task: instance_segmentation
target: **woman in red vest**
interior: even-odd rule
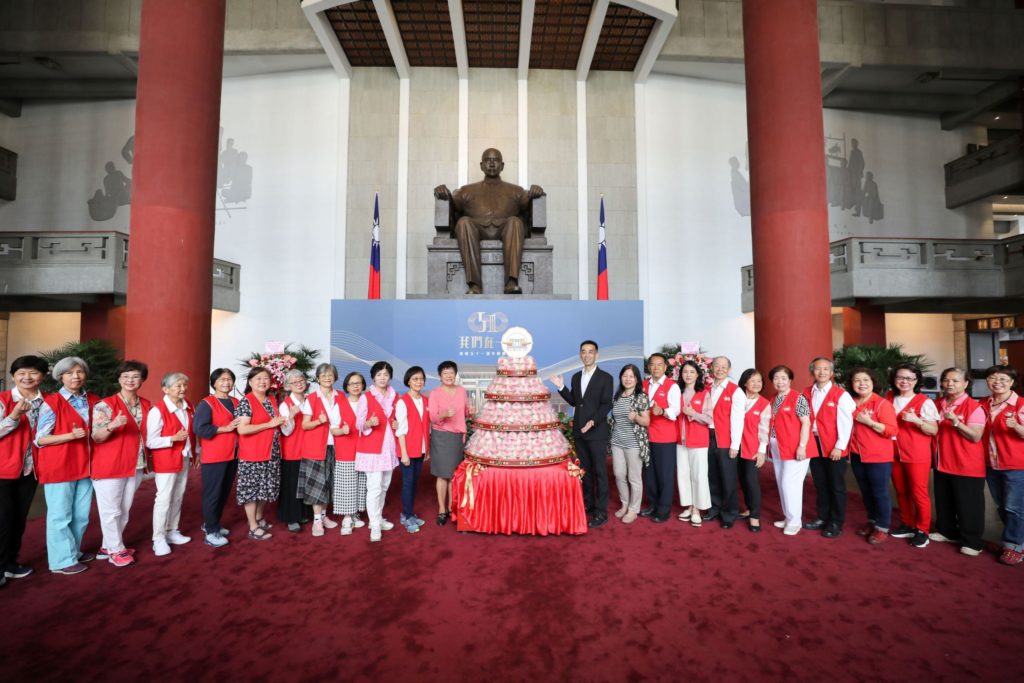
[[[984,523],[986,460],[982,439],[986,423],[984,408],[966,393],[968,382],[966,370],[953,367],[943,371],[939,380],[943,395],[935,404],[942,418],[936,440],[936,462],[934,478],[935,512],[935,531],[929,535],[931,541],[961,544],[961,553],[973,557],[981,554]]]
[[[229,530],[220,525],[224,507],[230,495],[237,469],[237,427],[240,420],[233,415],[240,401],[231,396],[235,383],[235,375],[229,368],[217,368],[210,374],[210,386],[214,393],[201,400],[196,408],[193,431],[198,439],[201,456],[201,470],[203,490],[203,529],[206,545],[217,548],[227,545]]]
[[[0,585],[5,584],[7,578],[21,579],[33,572],[30,567],[19,564],[18,558],[29,510],[37,489],[37,482],[34,471],[35,450],[31,440],[43,399],[39,387],[49,368],[45,359],[32,355],[17,357],[11,364],[12,389],[0,393]]]
[[[304,470],[307,459],[319,453],[322,449],[309,442],[305,426],[307,421],[302,409],[306,401],[307,379],[304,372],[292,369],[285,374],[283,384],[289,393],[280,403],[280,413],[287,419],[281,428],[281,476],[277,510],[278,520],[294,533],[300,532],[302,522],[308,522],[312,513],[309,503],[303,498],[310,498],[313,488],[320,490],[324,485],[306,486],[310,472]],[[313,536],[323,536],[323,524],[319,521],[319,510],[315,510]],[[321,470],[316,478],[318,482],[324,477]]]
[[[367,509],[369,520],[371,542],[380,542],[382,530],[391,530],[394,525],[382,516],[386,493],[390,483],[394,469],[399,464],[396,455],[397,447],[392,425],[397,394],[390,384],[393,371],[392,366],[385,361],[378,361],[371,366],[370,374],[374,385],[360,397],[356,412],[356,428],[360,435],[357,445],[355,470],[366,473],[367,487]]]
[[[340,535],[350,535],[354,528],[364,527],[365,523],[359,516],[359,511],[366,511],[366,476],[364,472],[357,472],[355,468],[356,447],[360,436],[356,428],[356,411],[361,396],[365,388],[365,380],[359,372],[350,372],[344,379],[343,386],[346,393],[335,401],[339,410],[340,424],[334,433],[335,457],[333,500],[333,510],[335,514],[343,516]]]
[[[1004,524],[1002,538],[1003,550],[999,560],[1005,565],[1020,565],[1024,559],[1024,480],[1024,401],[1013,389],[1018,378],[1015,368],[1005,365],[995,365],[986,370],[986,380],[991,396],[980,401],[988,418],[984,442],[989,452],[987,479],[1000,518]]]
[[[414,506],[416,488],[423,462],[429,461],[430,423],[429,406],[427,397],[421,394],[425,381],[425,372],[420,366],[412,366],[406,371],[403,382],[409,390],[395,405],[395,418],[397,425],[395,432],[400,458],[400,466],[402,474],[402,510],[400,521],[409,533],[417,533],[425,521],[415,515]]]
[[[869,521],[858,533],[867,537],[869,544],[878,545],[888,540],[892,508],[889,492],[889,482],[891,477],[894,445],[893,440],[897,432],[896,417],[893,405],[874,392],[874,379],[870,369],[859,367],[852,370],[848,382],[848,389],[855,399],[854,424],[851,434],[851,467],[861,491]]]
[[[929,483],[935,435],[938,431],[939,414],[932,400],[920,393],[922,378],[921,369],[913,364],[899,364],[890,373],[891,392],[886,395],[896,411],[898,431],[896,437],[895,458],[892,479],[897,495],[901,524],[890,532],[892,537],[909,539],[912,546],[922,548],[929,544],[928,532],[931,522],[931,501],[929,495]]]
[[[97,559],[106,559],[116,567],[124,567],[134,563],[134,549],[125,547],[123,537],[135,493],[146,470],[148,453],[146,444],[144,420],[152,407],[150,402],[137,393],[149,375],[145,363],[129,360],[122,363],[118,371],[119,393],[97,402],[93,409],[92,436],[93,441],[92,476],[103,539]]]
[[[82,563],[95,559],[95,554],[81,552],[81,543],[89,518],[93,490],[90,475],[90,438],[92,410],[99,397],[85,391],[85,384],[89,369],[86,361],[77,357],[67,357],[57,362],[51,374],[62,386],[57,393],[44,396],[37,421],[35,443],[38,448],[34,465],[39,483],[43,484],[47,507],[47,551],[50,571],[66,575],[79,573],[88,568]]]
[[[303,420],[304,443],[298,493],[306,505],[311,505],[314,517],[312,535],[321,537],[326,529],[334,529],[339,525],[328,517],[326,510],[331,498],[337,453],[338,439],[354,430],[354,419],[351,425],[343,424],[342,413],[344,395],[333,388],[338,379],[337,369],[329,363],[322,363],[316,367],[317,388],[307,396],[301,407]]]
[[[676,473],[681,505],[685,509],[677,516],[680,521],[689,521],[694,528],[702,525],[701,511],[711,509],[711,500],[708,477],[709,426],[712,422],[713,416],[709,392],[705,389],[703,374],[696,362],[687,359],[680,368],[681,409],[678,420],[679,434],[676,455]]]
[[[810,420],[811,408],[806,398],[792,389],[793,370],[781,364],[770,371],[769,376],[776,391],[772,406],[772,417],[770,425],[770,448],[784,519],[774,523],[777,528],[782,528],[786,535],[796,535],[801,530],[803,486],[809,467],[807,448],[811,430]]]
[[[272,381],[269,369],[255,366],[248,374],[245,398],[239,402],[234,414],[239,420],[238,480],[236,490],[237,502],[244,507],[249,527],[248,538],[257,541],[268,540],[273,536],[268,532],[272,525],[265,520],[264,511],[266,502],[276,500],[279,494],[281,453],[279,429],[287,419],[278,413],[277,401],[269,394]]]
[[[749,511],[749,530],[756,533],[761,531],[760,522],[761,503],[760,470],[765,463],[769,439],[772,412],[769,401],[762,396],[763,382],[762,375],[753,367],[742,372],[738,385],[745,395],[743,428],[739,451],[738,474],[746,505]]]
[[[147,446],[151,452],[152,466],[157,491],[153,507],[153,549],[156,556],[170,555],[170,545],[183,545],[191,541],[191,537],[182,534],[179,527],[183,498],[187,486],[190,462],[193,467],[199,466],[195,438],[192,428],[194,421],[194,408],[185,397],[188,391],[189,379],[184,373],[170,372],[161,379],[161,387],[165,396],[150,409],[147,420]]]

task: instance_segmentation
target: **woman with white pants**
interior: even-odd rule
[[[372,387],[361,395],[356,407],[356,426],[359,436],[356,447],[355,470],[366,474],[367,501],[366,505],[370,529],[370,541],[375,542],[381,541],[381,531],[393,529],[393,524],[382,517],[386,494],[394,471],[398,464],[396,453],[397,446],[392,424],[397,393],[389,384],[393,374],[392,366],[384,361],[377,361],[371,368]]]
[[[689,521],[694,528],[702,525],[701,511],[712,508],[708,474],[708,450],[710,442],[709,425],[714,421],[709,391],[705,389],[703,375],[695,361],[686,360],[680,368],[681,411],[678,419],[680,431],[679,442],[677,446],[677,480],[680,496],[680,502],[684,509],[677,518],[681,521]]]
[[[190,458],[197,467],[195,440],[190,428],[194,420],[194,408],[185,398],[189,380],[185,374],[173,371],[162,378],[161,385],[164,395],[163,399],[151,408],[147,420],[147,447],[151,450],[157,490],[153,510],[153,549],[156,556],[170,555],[170,544],[181,545],[188,543],[192,539],[179,531],[179,523],[183,498],[187,483]]]
[[[96,403],[93,409],[92,432],[93,447],[91,472],[99,519],[103,537],[97,559],[106,559],[117,568],[134,564],[134,549],[125,547],[122,534],[128,522],[131,505],[146,468],[148,455],[144,422],[152,407],[150,401],[137,394],[148,375],[148,366],[138,361],[129,360],[123,362],[118,370],[119,392]]]
[[[785,520],[775,521],[775,526],[783,529],[786,535],[795,535],[801,530],[803,486],[809,467],[806,449],[810,434],[810,405],[803,395],[792,390],[793,370],[781,364],[770,371],[769,378],[777,391],[772,403],[772,414],[769,446]]]

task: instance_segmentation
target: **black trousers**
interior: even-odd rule
[[[0,571],[9,570],[17,565],[28,513],[37,488],[37,480],[33,474],[20,476],[16,479],[0,479]]]
[[[935,516],[935,530],[950,539],[960,539],[964,546],[977,550],[982,550],[982,536],[984,532],[984,517],[985,501],[984,496],[985,478],[947,474],[936,470],[934,474]]]
[[[756,460],[741,459],[737,457],[737,465],[739,482],[742,488],[745,502],[752,519],[760,519],[761,513],[761,494],[759,478],[760,471],[756,466]]]
[[[711,507],[708,512],[711,518],[720,517],[723,522],[733,523],[739,514],[738,489],[738,455],[736,459],[730,457],[728,448],[721,448],[717,446],[716,430],[712,429],[710,433],[710,444],[708,450],[708,473]]]
[[[608,441],[603,439],[589,440],[581,439],[578,433],[574,438],[577,455],[585,472],[582,482],[584,503],[587,514],[596,517],[607,517],[609,490],[607,459],[607,453]]]
[[[204,530],[208,533],[216,533],[221,527],[221,518],[225,504],[230,495],[237,470],[237,460],[232,460],[226,462],[202,464],[201,469],[203,492],[202,506],[204,522]]]
[[[845,520],[847,496],[845,478],[848,461],[846,457],[834,461],[823,453],[819,438],[814,436],[815,445],[821,457],[811,458],[810,465],[810,470],[816,493],[816,510],[817,518],[822,520],[827,524],[842,526]]]
[[[297,490],[301,460],[281,460],[281,468],[280,489],[278,499],[277,516],[280,522],[286,524],[298,524],[304,519],[311,519],[312,508],[297,497]]]
[[[650,464],[644,468],[644,487],[655,513],[660,516],[667,516],[671,510],[673,497],[676,484],[676,443],[651,443],[650,445]]]

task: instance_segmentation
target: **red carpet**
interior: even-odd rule
[[[807,531],[789,539],[770,526],[779,513],[774,484],[765,473],[765,531],[749,534],[743,522],[727,532],[710,523],[697,530],[674,520],[659,526],[642,519],[627,527],[616,520],[582,537],[511,537],[465,534],[433,525],[433,479],[424,476],[417,510],[429,523],[417,536],[398,527],[371,545],[365,528],[350,537],[293,535],[275,524],[273,541],[259,543],[245,540],[241,511],[229,503],[232,545],[217,551],[201,541],[198,476],[195,472],[186,497],[183,530],[194,539],[165,558],[154,557],[148,540],[153,483],[143,483],[126,536],[138,550],[138,564],[121,570],[97,561],[82,575],[67,577],[46,572],[43,519],[31,521],[22,556],[38,573],[0,589],[4,625],[0,639],[0,667],[5,681],[78,680],[218,681],[343,680],[748,680],[989,681],[1018,679],[1024,571],[999,565],[991,552],[972,560],[939,543],[919,551],[898,540],[873,548],[853,532],[864,516],[858,495],[853,495],[845,534],[833,542]],[[94,551],[100,539],[94,512],[84,547]],[[397,522],[398,475],[385,514]]]

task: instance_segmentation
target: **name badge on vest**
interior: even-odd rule
[[[759,416],[761,413],[761,411],[751,411],[754,416]]]
[[[792,410],[792,408],[787,406],[783,408],[784,413],[785,412],[791,412]]]
[[[836,405],[834,402],[830,401],[826,404],[829,407],[835,407]]]
[[[721,398],[725,401],[727,402],[731,402],[731,397],[727,396]]]

